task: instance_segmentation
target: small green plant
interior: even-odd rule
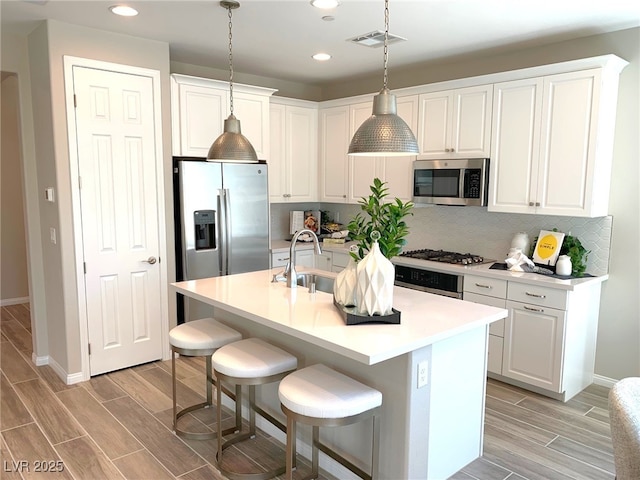
[[[411,210],[414,206],[412,202],[404,202],[396,198],[394,202],[386,202],[385,199],[388,195],[388,188],[385,187],[386,183],[375,177],[370,188],[372,193],[368,198],[362,197],[359,202],[364,213],[358,213],[355,218],[351,220],[347,227],[353,240],[357,241],[357,252],[349,252],[356,262],[361,260],[371,248],[372,242],[371,235],[373,231],[378,231],[381,236],[378,242],[381,253],[388,259],[399,254],[406,243],[406,237],[409,231],[404,219],[407,215],[412,215]]]
[[[581,277],[585,273],[588,257],[590,252],[583,247],[580,241],[577,237],[569,235],[565,235],[560,251],[559,255],[567,255],[571,259],[572,267],[572,277]],[[535,237],[530,248],[530,258],[533,258],[533,253],[539,237]],[[558,228],[553,228],[554,233],[558,231]]]

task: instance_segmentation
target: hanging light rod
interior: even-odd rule
[[[222,0],[219,5],[228,11],[229,24],[229,67],[230,75],[229,79],[230,97],[230,115],[224,122],[224,128],[223,132],[214,142],[210,148],[207,157],[207,161],[255,162],[258,162],[257,156],[255,150],[249,141],[241,132],[240,121],[234,116],[233,89],[233,65],[232,42],[232,10],[236,9],[240,7],[240,3],[233,0]]]
[[[358,129],[354,135],[349,146],[348,154],[354,156],[398,156],[415,155],[419,151],[415,136],[408,125],[397,113],[397,107],[396,98],[387,87],[388,79],[388,45],[389,15],[388,0],[385,0],[384,64],[383,87],[379,94],[374,97],[373,102],[372,114]]]

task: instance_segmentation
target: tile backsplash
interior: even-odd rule
[[[551,230],[556,227],[560,231],[577,237],[589,252],[586,272],[595,275],[602,275],[608,272],[613,217],[586,218],[557,216],[493,213],[482,207],[421,206],[413,208],[413,215],[407,218],[410,232],[406,249],[429,248],[471,253],[502,261],[506,258],[513,236],[518,232],[527,232],[532,243],[541,230]],[[273,239],[291,238],[288,234],[289,210],[318,209],[318,204],[312,203],[303,204],[271,204],[271,235]],[[351,205],[322,203],[319,208],[327,211],[340,222],[345,224],[360,211],[360,205]]]

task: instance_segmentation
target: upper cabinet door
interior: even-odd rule
[[[347,152],[350,141],[349,106],[338,106],[322,109],[320,113],[320,186],[319,199],[324,202],[343,203],[347,202],[348,166]]]
[[[384,181],[382,169],[382,157],[358,156],[348,156],[349,169],[348,178],[348,203],[357,203],[363,197],[367,197],[371,194],[370,187],[374,178],[379,178]],[[360,126],[372,115],[372,109],[373,101],[350,105],[350,140]]]
[[[528,79],[495,84],[492,130],[493,134],[490,162],[489,211],[517,213],[534,213],[537,188],[537,177],[539,150],[540,124],[543,84],[542,79]]]
[[[607,215],[611,159],[611,142],[615,112],[608,108],[609,117],[601,114],[601,69],[594,69],[497,84],[495,87],[489,211],[519,213],[529,213],[583,217]]]
[[[541,145],[538,175],[537,201],[540,205],[537,212],[554,215],[591,216],[599,210],[593,203],[594,175],[596,166],[597,128],[599,115],[600,79],[599,69],[551,76],[544,79],[544,97],[541,125]]]
[[[413,188],[413,163],[416,158],[415,154],[410,156],[392,157],[385,157],[381,159],[382,165],[382,178],[387,182],[388,194],[391,199],[398,198],[405,202],[412,200]],[[415,135],[417,135],[418,115],[419,104],[418,95],[397,97],[397,113],[407,124]]]
[[[277,203],[288,202],[317,201],[317,109],[277,104],[271,104],[270,108],[271,150],[271,156],[269,162],[269,174],[270,200]]]
[[[229,102],[229,87],[227,82],[172,73],[171,80],[172,125],[173,156],[183,156],[206,157],[212,144],[224,130],[224,120],[230,115]],[[269,98],[276,90],[267,88],[234,84],[234,114],[241,122],[242,133],[246,136],[253,146],[259,159],[267,160],[269,156]]]
[[[491,84],[460,89],[437,92],[419,95],[419,105],[418,138],[420,151],[419,158],[487,158],[490,153],[490,134],[492,99],[493,88]]]
[[[172,105],[173,155],[180,156],[206,157],[213,142],[223,132],[223,122],[224,114],[228,111],[227,92],[223,90],[199,85],[172,82]]]

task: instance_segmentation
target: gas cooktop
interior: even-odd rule
[[[488,263],[494,262],[494,260],[485,259],[481,256],[469,253],[460,253],[441,250],[421,249],[419,250],[413,250],[402,253],[400,256],[424,260],[453,264],[468,265]]]

